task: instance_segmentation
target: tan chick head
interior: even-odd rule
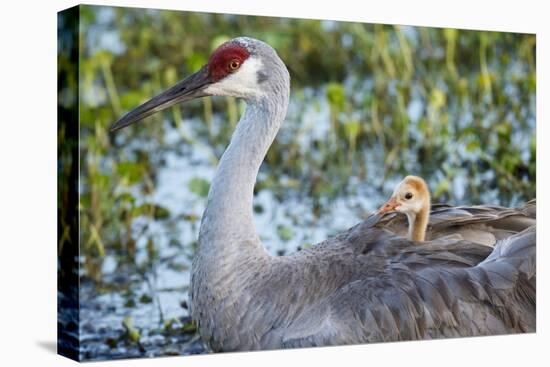
[[[430,203],[430,194],[426,183],[422,178],[415,176],[407,176],[404,180],[399,183],[395,189],[391,197],[385,204],[381,206],[378,212],[382,214],[393,211],[401,212],[410,215],[418,215],[421,211],[429,209]]]

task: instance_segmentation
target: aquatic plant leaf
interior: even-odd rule
[[[345,90],[343,85],[339,83],[329,83],[326,88],[326,95],[330,106],[339,110],[343,110],[346,102],[345,97]]]
[[[138,183],[143,178],[144,168],[141,164],[132,162],[125,161],[127,162],[121,162],[116,165],[116,173],[126,179],[128,184],[131,185]]]
[[[196,177],[189,181],[188,186],[189,190],[195,194],[201,197],[206,197],[208,194],[210,187],[210,182],[202,178]]]
[[[285,225],[281,225],[277,226],[277,233],[280,239],[286,242],[292,239],[294,235],[294,231],[289,227]]]
[[[126,335],[130,341],[134,343],[138,343],[140,339],[141,336],[139,330],[134,327],[133,324],[133,319],[129,316],[122,321],[122,325],[126,331]]]

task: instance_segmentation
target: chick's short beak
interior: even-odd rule
[[[400,205],[396,198],[392,196],[389,200],[378,209],[378,213],[380,214],[384,214],[393,211],[395,211]]]

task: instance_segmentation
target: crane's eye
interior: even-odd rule
[[[228,66],[231,71],[233,71],[237,70],[240,66],[241,64],[239,60],[235,59],[234,59],[229,62]]]
[[[405,199],[408,200],[412,199],[413,195],[412,193],[408,192],[405,194]]]

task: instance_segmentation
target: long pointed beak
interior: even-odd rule
[[[175,104],[206,96],[209,95],[203,91],[212,81],[205,66],[197,72],[193,74],[156,96],[132,110],[125,115],[113,124],[109,131],[115,131],[123,128],[141,120],[155,113],[165,109]]]
[[[389,200],[378,209],[377,213],[382,214],[389,213],[387,212],[395,211],[400,205],[396,198],[392,196]]]

